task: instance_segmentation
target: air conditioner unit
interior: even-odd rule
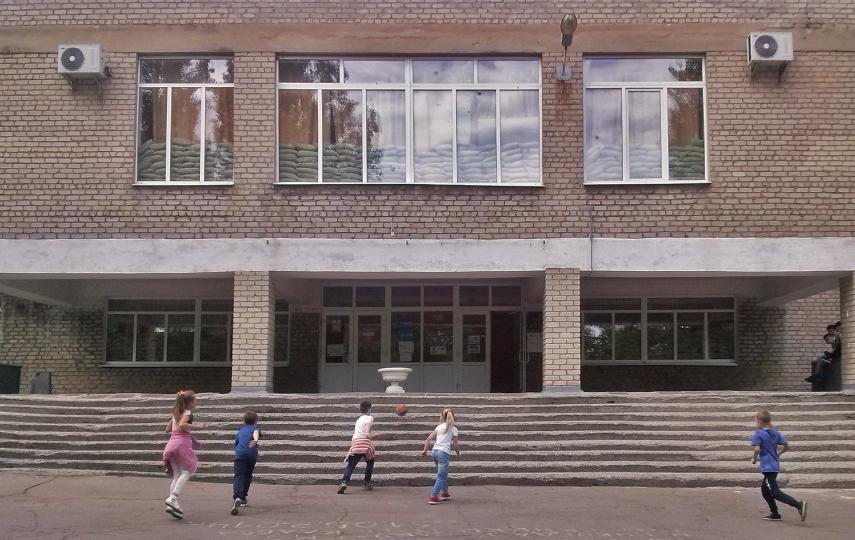
[[[748,37],[748,62],[750,66],[769,65],[779,65],[787,63],[793,60],[794,56],[793,51],[793,36],[791,32],[751,32]]]
[[[102,51],[101,44],[64,44],[59,46],[58,53],[58,72],[67,78],[80,79],[102,79],[107,77],[106,67]]]

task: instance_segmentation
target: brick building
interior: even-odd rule
[[[22,392],[37,371],[50,371],[57,392],[270,390],[284,392],[379,391],[378,367],[411,366],[409,390],[491,392],[600,390],[807,389],[808,362],[822,349],[826,324],[843,319],[843,385],[855,385],[853,272],[855,268],[855,10],[851,2],[602,2],[161,2],[142,4],[19,2],[0,5],[0,364],[20,366]],[[796,54],[785,70],[749,71],[745,47],[750,31],[791,31]],[[69,82],[56,71],[60,44],[101,44],[110,78]],[[572,9],[581,22],[565,59],[557,23]]]

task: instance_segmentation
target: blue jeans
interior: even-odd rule
[[[433,450],[431,455],[433,460],[437,467],[436,479],[432,491],[432,496],[436,497],[441,493],[448,493],[448,472],[450,457],[450,455],[440,450]]]
[[[374,460],[368,460],[364,454],[360,454],[356,455],[352,455],[348,457],[341,483],[346,485],[350,480],[351,476],[356,466],[361,459],[365,458],[366,462],[365,474],[364,479],[364,483],[367,484],[371,481],[374,465]]]
[[[254,469],[257,461],[253,459],[234,459],[233,499],[246,499],[251,482]]]

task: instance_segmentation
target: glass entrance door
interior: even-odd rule
[[[323,335],[321,385],[321,392],[349,392],[353,390],[353,380],[352,333],[351,329],[352,315],[348,313],[326,313],[324,319]]]
[[[386,342],[384,338],[385,318],[382,314],[364,313],[356,313],[355,335],[356,347],[355,382],[354,391],[363,391],[380,392],[385,389],[377,370],[386,364],[384,351]]]
[[[461,319],[461,332],[462,338],[460,346],[460,356],[462,361],[460,365],[460,390],[464,392],[490,392],[490,344],[488,318],[488,313],[471,313],[463,312]]]

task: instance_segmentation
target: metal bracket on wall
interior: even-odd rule
[[[104,80],[111,78],[112,74],[109,66],[105,66],[103,76],[94,79],[97,87],[98,96],[99,100],[103,100],[103,87],[102,85]],[[68,76],[64,74],[63,76],[69,84],[73,93],[76,93],[77,88],[75,83],[78,79],[73,78]],[[79,79],[80,80],[87,80],[85,79]]]

